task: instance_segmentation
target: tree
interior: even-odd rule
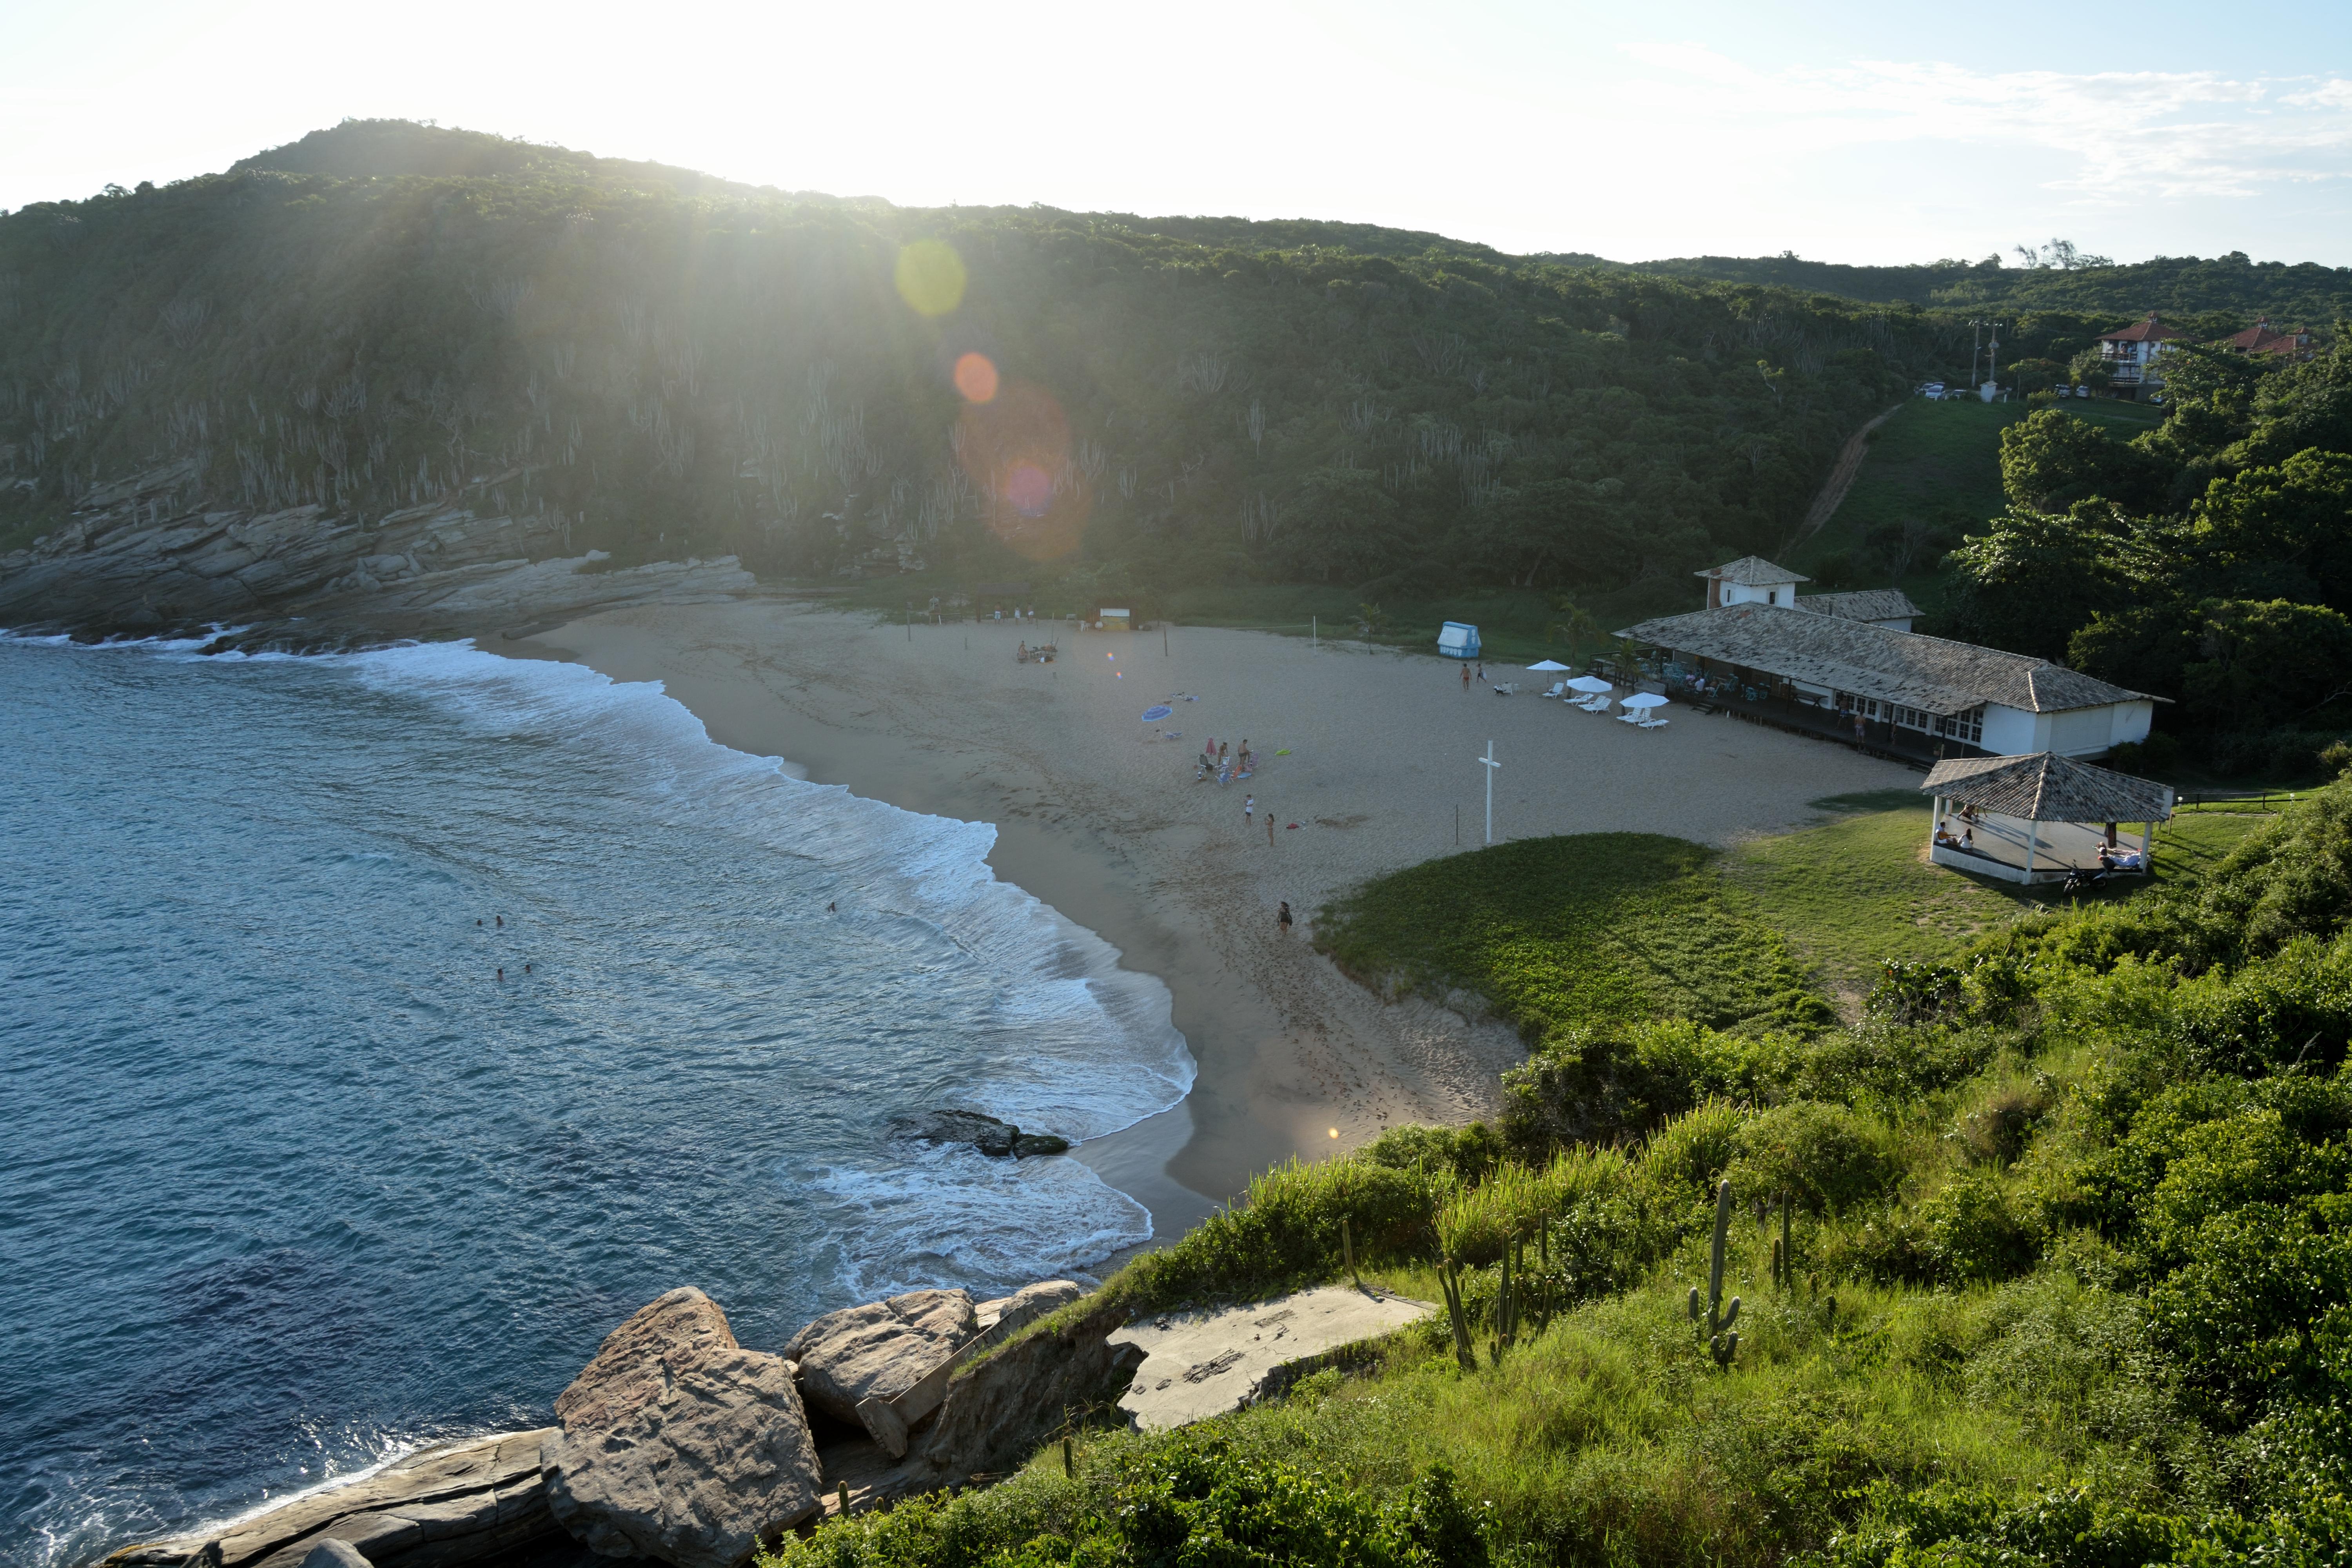
[[[1286,566],[1294,573],[1325,581],[1362,582],[1402,564],[1410,544],[1398,522],[1398,502],[1381,486],[1377,473],[1360,468],[1322,468],[1306,473],[1285,509],[1275,545]]]
[[[2153,502],[2162,493],[2164,475],[2144,452],[2112,439],[2105,429],[2057,408],[2039,410],[2002,432],[2000,459],[2004,490],[2014,507],[2057,512],[2088,498],[2098,497],[2137,510]]]
[[[2332,608],[2287,602],[2216,601],[2200,605],[2197,639],[2199,658],[2182,668],[2182,689],[2187,700],[2210,714],[2233,716],[2236,727],[2251,729],[2304,721],[2322,721],[2338,712],[2352,711],[2352,620]]]
[[[2213,479],[2196,508],[2191,540],[2207,570],[2221,574],[2222,580],[2291,576],[2301,581],[2278,584],[2298,593],[2340,610],[2352,611],[2352,454],[2306,450],[2276,466],[2252,468],[2231,478]]]
[[[2149,574],[2150,565],[2127,518],[2105,501],[2082,501],[2063,515],[2014,507],[1946,555],[1947,608],[1962,637],[2020,653],[2058,660],[2065,658],[2070,636],[2100,612],[2130,604],[2136,583]]]

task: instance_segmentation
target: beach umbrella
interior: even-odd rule
[[[1538,663],[1526,667],[1530,673],[1563,672],[1571,668],[1548,658]]]
[[[1145,723],[1157,722],[1170,718],[1172,713],[1172,708],[1165,704],[1157,704],[1144,710],[1140,716],[1140,721]]]
[[[1631,709],[1652,709],[1667,705],[1669,700],[1663,695],[1653,693],[1637,693],[1622,700],[1622,706]]]
[[[1609,691],[1613,689],[1611,682],[1590,675],[1574,677],[1565,683],[1570,689],[1589,694],[1597,694]]]

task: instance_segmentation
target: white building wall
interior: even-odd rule
[[[2037,743],[2038,714],[2011,707],[1990,703],[1986,706],[1979,745],[1988,752],[2000,755],[2021,755],[2047,748]]]
[[[2151,730],[2154,704],[2148,700],[2116,704],[2111,710],[2113,716],[2110,741],[2112,746],[2146,741]]]

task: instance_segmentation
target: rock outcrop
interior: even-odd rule
[[[1018,1126],[982,1113],[945,1109],[896,1118],[891,1128],[898,1135],[928,1142],[969,1143],[985,1155],[1024,1158],[1067,1152],[1069,1141],[1056,1134],[1023,1131]]]
[[[798,1364],[801,1390],[810,1404],[843,1420],[860,1424],[894,1457],[905,1453],[908,1430],[936,1408],[958,1352],[977,1341],[982,1328],[969,1293],[960,1290],[919,1290],[826,1314],[805,1326],[786,1347],[784,1354]]]
[[[450,1568],[512,1550],[557,1532],[541,1472],[541,1443],[555,1428],[487,1436],[430,1447],[345,1485],[323,1489],[204,1534],[126,1548],[106,1559],[106,1568],[311,1568],[310,1559],[322,1552],[350,1568],[352,1552],[371,1568]]]
[[[1119,1406],[1147,1432],[1182,1426],[1230,1411],[1258,1399],[1289,1365],[1386,1335],[1434,1311],[1433,1305],[1360,1287],[1325,1286],[1253,1304],[1213,1311],[1171,1315],[1122,1328],[1111,1337],[1147,1356]]]
[[[882,1495],[904,1495],[1013,1470],[1077,1413],[1116,1402],[1144,1358],[1140,1348],[1110,1338],[1126,1321],[1123,1310],[1109,1307],[1050,1330],[1031,1332],[994,1349],[954,1377],[930,1429],[922,1435]]]
[[[699,1290],[681,1288],[659,1298],[608,1335],[598,1353],[555,1401],[561,1425],[542,1447],[547,1500],[555,1519],[581,1542],[608,1556],[650,1556],[686,1568],[736,1568],[760,1545],[819,1509],[819,1467],[790,1361],[739,1347],[720,1309]]]
[[[1085,1290],[1074,1281],[1060,1279],[1032,1283],[1008,1297],[980,1303],[975,1312],[982,1334],[990,1342],[1001,1341],[1059,1308],[1081,1299]]]
[[[217,622],[249,625],[257,640],[298,642],[463,632],[515,621],[565,619],[592,609],[658,600],[675,603],[735,596],[756,586],[734,559],[656,563],[622,571],[606,570],[602,553],[570,554],[561,527],[541,518],[478,512],[466,503],[495,487],[495,479],[438,501],[367,521],[306,506],[267,513],[188,502],[191,466],[176,462],[91,489],[69,521],[26,549],[0,555],[0,626],[120,635],[186,634]],[[276,624],[299,615],[299,628]]]

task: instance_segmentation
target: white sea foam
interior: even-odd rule
[[[914,921],[918,936],[948,942],[992,978],[999,1033],[1020,1046],[978,1062],[956,1103],[1080,1142],[1117,1131],[1177,1104],[1192,1088],[1196,1064],[1171,1017],[1171,994],[1156,977],[1121,968],[1118,950],[1019,888],[999,880],[985,860],[996,836],[992,826],[914,813],[795,776],[779,758],[751,755],[713,742],[700,721],[655,683],[618,682],[578,664],[505,659],[463,645],[442,642],[331,657],[383,689],[427,694],[496,734],[571,737],[637,762],[647,807],[808,862],[837,888],[845,917]],[[856,1290],[950,1279],[1014,1279],[1044,1259],[1067,1269],[1150,1237],[1148,1213],[1075,1161],[992,1162],[967,1150],[935,1151],[887,1173],[832,1169],[815,1176],[856,1238],[840,1276]],[[1003,1219],[1018,1214],[1019,1240],[1001,1235]]]

